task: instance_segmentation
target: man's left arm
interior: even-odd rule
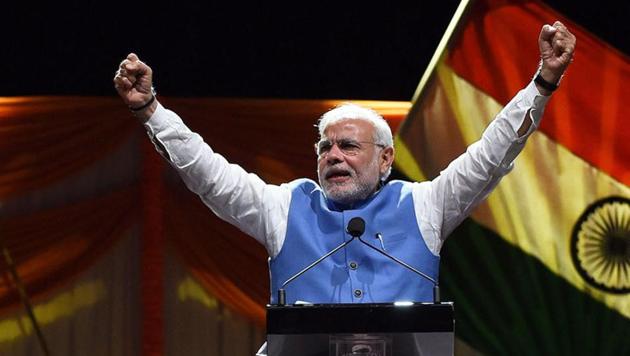
[[[424,238],[432,252],[438,254],[443,241],[452,231],[496,186],[501,178],[513,168],[513,161],[522,150],[527,139],[539,124],[547,101],[559,82],[567,67],[571,63],[575,46],[575,38],[561,22],[555,22],[553,26],[547,25],[543,26],[538,39],[541,58],[540,66],[533,82],[515,96],[488,126],[480,140],[469,146],[466,152],[456,159],[436,178],[431,182],[419,183],[414,192],[417,218]]]

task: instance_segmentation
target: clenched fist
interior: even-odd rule
[[[572,61],[576,43],[576,38],[561,22],[557,21],[552,25],[544,25],[541,30],[538,41],[541,59],[541,69],[540,73],[543,79],[548,82],[556,85],[560,80],[566,69]]]
[[[155,109],[156,105],[152,88],[152,71],[150,67],[140,60],[136,54],[130,53],[125,60],[122,61],[114,77],[114,84],[118,93],[123,100],[136,115],[143,118],[149,118]]]

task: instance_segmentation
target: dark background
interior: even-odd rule
[[[168,4],[119,3],[98,1],[13,5],[5,6],[0,15],[3,38],[1,96],[62,94],[67,95],[114,95],[111,79],[118,64],[128,52],[134,51],[154,68],[156,85],[159,94],[173,96],[198,96],[409,100],[457,5],[458,0],[444,0],[437,2],[418,1],[412,4],[373,2],[341,2],[329,5],[314,1],[280,4],[273,2],[244,3],[240,2],[225,3],[172,1]],[[630,54],[630,2],[547,0],[549,5],[624,52]]]

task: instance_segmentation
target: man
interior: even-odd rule
[[[497,184],[501,177],[512,169],[514,157],[522,150],[525,141],[539,124],[545,104],[572,59],[576,39],[561,22],[543,26],[538,40],[541,58],[540,68],[533,81],[508,104],[488,127],[481,140],[469,147],[466,153],[455,160],[434,181],[417,183],[394,181],[384,184],[395,158],[391,131],[382,117],[372,110],[349,104],[334,109],[323,115],[319,123],[320,140],[316,146],[319,184],[303,178],[280,186],[265,184],[261,179],[228,162],[204,143],[200,136],[190,131],[178,116],[158,103],[152,90],[152,70],[133,53],[122,61],[114,79],[115,86],[122,99],[143,122],[158,150],[178,172],[188,186],[221,218],[235,225],[264,245],[270,255],[271,287],[271,302],[275,303],[276,292],[283,282],[310,263],[350,238],[345,228],[352,217],[360,217],[367,221],[363,238],[377,248],[384,250],[437,280],[440,249],[445,238]],[[301,300],[316,303],[392,302],[398,300],[428,301],[432,299],[432,284],[400,266],[356,240],[287,286],[287,303]]]

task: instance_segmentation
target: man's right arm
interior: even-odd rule
[[[151,69],[131,53],[121,64],[114,80],[117,91],[137,117],[142,120],[149,136],[159,152],[176,170],[190,190],[199,195],[205,204],[222,219],[234,225],[266,246],[271,257],[278,253],[286,232],[290,192],[287,186],[268,185],[254,174],[248,173],[239,166],[228,162],[221,155],[214,152],[203,140],[200,135],[193,132],[186,126],[178,115],[159,104],[151,90]]]
[[[213,151],[203,140],[201,136],[191,131],[175,113],[158,105],[154,114],[144,124],[148,134],[158,151],[176,170],[188,188],[201,197],[202,201],[219,217],[234,225],[266,246],[273,257],[279,249],[278,236],[284,237],[290,199],[290,192],[287,187],[267,184],[254,174],[248,173],[241,167],[235,164],[231,164],[221,155]]]

